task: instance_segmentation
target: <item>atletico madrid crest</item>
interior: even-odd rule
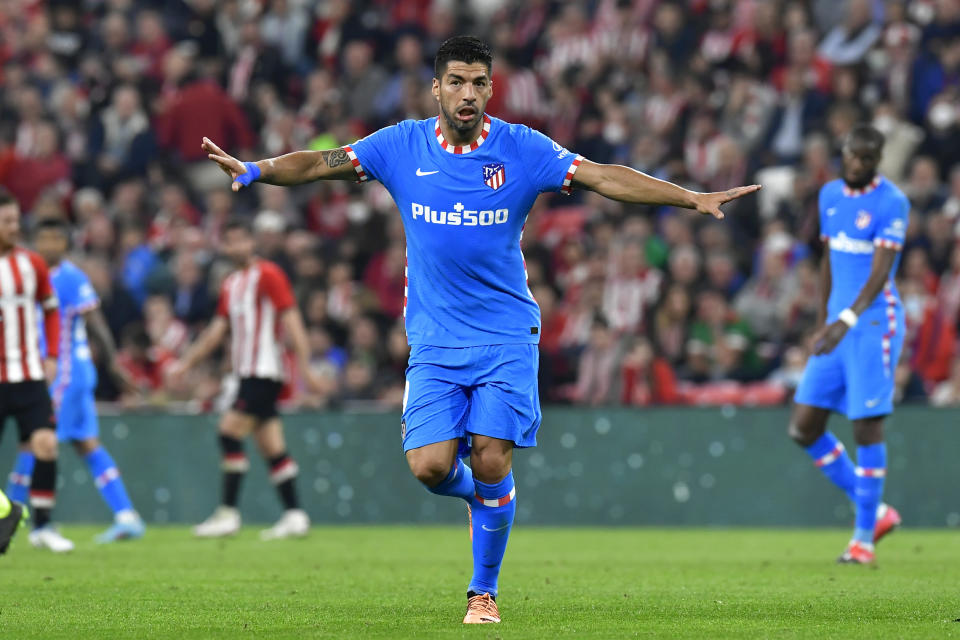
[[[855,222],[857,228],[862,230],[866,228],[870,223],[871,219],[871,214],[864,210],[859,210]]]
[[[495,190],[502,186],[505,182],[505,169],[503,163],[495,163],[491,164],[487,164],[482,167],[483,171],[483,179],[485,184],[489,187]]]

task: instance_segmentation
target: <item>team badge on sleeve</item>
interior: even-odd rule
[[[491,188],[495,190],[502,186],[505,182],[505,169],[503,163],[493,163],[482,166],[484,183]]]

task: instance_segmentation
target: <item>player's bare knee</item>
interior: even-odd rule
[[[471,467],[475,478],[482,482],[491,484],[501,481],[510,472],[512,461],[511,451],[505,451],[496,445],[482,448],[474,448],[471,454]]]
[[[855,420],[853,423],[853,434],[855,443],[860,446],[865,446],[882,443],[884,440],[884,431],[883,418],[869,418],[867,419]]]
[[[96,438],[88,438],[90,439],[76,440],[72,442],[75,450],[78,455],[83,456],[89,455],[99,447],[99,440]]]
[[[816,408],[799,405],[795,408],[788,425],[788,436],[802,447],[809,447],[825,433],[828,416],[827,412]]]
[[[813,434],[809,428],[804,428],[798,420],[791,420],[788,425],[788,434],[791,439],[799,445],[805,447],[809,446],[819,437]]]
[[[438,456],[429,453],[412,450],[407,453],[407,459],[409,467],[413,475],[423,484],[429,487],[433,487],[441,483],[450,472],[450,461]]]
[[[31,447],[35,456],[39,460],[54,460],[57,456],[57,440],[55,432],[51,429],[39,429],[32,434],[31,439]]]
[[[219,434],[238,439],[244,439],[253,430],[254,422],[252,418],[233,412],[228,412],[222,418],[219,425]]]

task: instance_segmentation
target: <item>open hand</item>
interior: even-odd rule
[[[717,219],[724,219],[724,214],[720,208],[721,205],[749,194],[758,191],[762,186],[758,184],[743,186],[734,188],[721,192],[699,193],[694,196],[695,207],[699,214],[711,215]]]
[[[217,163],[222,170],[229,175],[232,181],[231,187],[234,192],[238,192],[246,184],[242,181],[238,180],[241,175],[247,173],[247,169],[242,162],[220,149],[213,141],[208,138],[204,137],[202,143],[202,148],[208,154],[208,158]]]

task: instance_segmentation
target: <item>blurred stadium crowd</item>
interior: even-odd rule
[[[872,121],[888,138],[882,172],[908,192],[913,206],[899,284],[909,323],[905,353],[896,373],[901,398],[960,405],[960,358],[955,354],[960,298],[960,1],[600,0],[562,2],[505,0],[310,1],[306,0],[4,0],[0,5],[0,180],[19,197],[28,220],[61,215],[76,223],[74,258],[91,276],[122,349],[121,359],[149,393],[126,404],[190,402],[197,408],[215,407],[230,382],[222,355],[180,380],[165,380],[163,370],[211,315],[227,265],[216,256],[220,228],[234,214],[253,219],[261,254],[279,263],[290,276],[306,320],[317,366],[330,385],[326,394],[307,394],[292,376],[287,403],[314,407],[353,403],[399,406],[407,351],[402,325],[404,239],[396,208],[382,186],[326,183],[291,189],[261,185],[237,196],[199,147],[203,135],[246,161],[299,149],[337,147],[400,119],[433,117],[437,107],[430,93],[433,51],[449,35],[468,32],[486,38],[495,48],[493,115],[528,124],[596,162],[618,162],[693,188],[715,190],[758,181],[766,186],[759,196],[733,204],[722,224],[680,211],[620,205],[587,193],[541,196],[526,226],[524,247],[532,290],[542,309],[541,380],[544,400],[586,404],[771,403],[786,402],[807,357],[803,344],[819,307],[817,189],[838,174],[839,142],[856,121]],[[103,375],[99,398],[119,399]]]

